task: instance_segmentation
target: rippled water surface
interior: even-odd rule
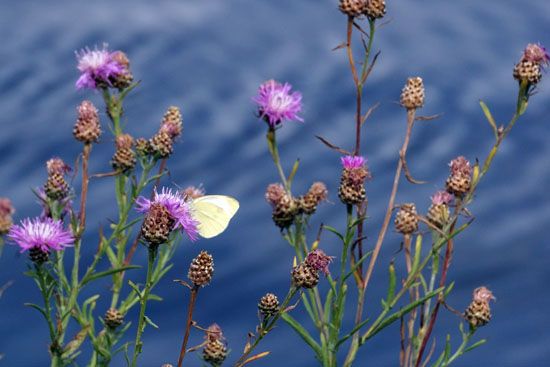
[[[175,265],[156,291],[165,301],[151,304],[149,313],[161,330],[147,329],[141,366],[157,366],[177,359],[188,294],[170,281],[185,276],[188,263],[202,247],[213,253],[217,263],[214,284],[202,290],[195,319],[205,325],[217,321],[223,328],[236,358],[244,344],[246,332],[255,328],[257,299],[268,290],[283,296],[287,288],[292,253],[270,221],[270,210],[262,195],[267,184],[277,179],[264,143],[265,127],[254,118],[251,98],[260,82],[270,78],[291,82],[304,96],[304,124],[289,123],[281,132],[280,141],[286,168],[298,156],[302,164],[295,183],[296,192],[305,191],[313,180],[324,180],[330,188],[332,203],[322,207],[312,225],[312,234],[321,221],[340,226],[343,209],[335,195],[339,174],[338,156],[313,138],[319,134],[344,147],[353,145],[353,89],[344,51],[330,51],[344,40],[346,20],[336,9],[337,0],[213,0],[205,1],[24,1],[0,3],[0,129],[0,195],[12,198],[19,219],[39,212],[29,188],[40,186],[45,178],[44,161],[55,154],[72,163],[80,148],[71,135],[76,105],[85,97],[100,103],[100,94],[75,91],[76,70],[73,50],[108,42],[112,48],[125,50],[132,60],[133,73],[143,82],[127,102],[126,129],[136,137],[153,134],[166,107],[173,104],[183,107],[185,131],[172,160],[168,184],[203,184],[208,192],[232,195],[241,200],[241,209],[228,231],[213,240],[182,244],[175,257]],[[395,104],[406,76],[421,75],[425,81],[427,101],[423,114],[444,113],[439,120],[417,124],[409,151],[409,165],[416,176],[430,182],[420,187],[402,183],[398,201],[413,201],[425,212],[431,193],[443,185],[449,160],[462,153],[472,160],[485,157],[493,138],[478,106],[478,99],[486,100],[501,123],[512,114],[517,86],[511,76],[512,67],[528,41],[550,45],[550,3],[546,0],[490,0],[486,1],[388,0],[388,23],[378,30],[374,47],[382,51],[366,90],[367,104],[382,103],[367,124],[364,145],[374,178],[367,189],[370,197],[369,244],[373,242],[387,200],[404,128],[405,113]],[[550,80],[544,80],[529,109],[501,150],[471,209],[477,218],[469,230],[458,238],[450,279],[457,283],[448,303],[460,310],[468,304],[472,288],[487,284],[498,297],[492,323],[478,332],[490,343],[465,357],[462,366],[550,366],[550,292],[550,244],[547,231],[550,220],[550,143]],[[24,302],[40,300],[33,282],[24,276],[25,258],[8,245],[0,259],[0,283],[14,280],[0,302],[0,351],[6,354],[0,364],[7,366],[48,366],[46,329],[38,313],[22,306]],[[268,337],[261,349],[273,351],[259,366],[312,366],[316,362],[297,336],[283,324]],[[360,351],[357,366],[394,366],[398,364],[399,332],[390,327]],[[89,225],[95,231],[115,217],[111,178],[91,182]],[[389,233],[367,297],[367,315],[375,315],[385,290],[385,266],[399,248],[399,235]],[[106,137],[93,151],[92,172],[108,171],[113,142]],[[455,316],[446,311],[435,331],[440,348],[447,332],[458,338]],[[322,246],[331,254],[339,253],[337,241],[327,235]],[[96,247],[95,236],[88,236],[84,252],[91,257]],[[106,283],[89,290],[106,294]],[[294,315],[307,323],[301,305]],[[141,249],[136,260],[143,265],[146,253]],[[202,336],[195,332],[192,343],[200,343]],[[191,355],[193,366],[201,362]],[[112,365],[124,365],[121,358]]]

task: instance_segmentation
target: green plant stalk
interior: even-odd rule
[[[136,367],[137,365],[137,359],[142,350],[142,343],[141,338],[145,328],[146,317],[145,314],[148,299],[152,286],[153,265],[154,265],[158,250],[158,246],[148,247],[148,263],[146,281],[145,287],[140,297],[140,311],[138,324],[134,346],[134,351],[131,366]]]
[[[269,151],[275,164],[281,180],[287,192],[290,193],[290,184],[287,179],[281,164],[278,149],[276,138],[276,132],[275,128],[271,127],[268,130],[266,138],[267,138]]]
[[[51,342],[55,343],[57,338],[55,328],[53,321],[51,317],[51,306],[49,298],[47,292],[46,280],[45,275],[43,269],[41,265],[35,265],[35,270],[38,279],[40,291],[43,298],[44,305],[45,309],[45,315],[48,325]]]
[[[475,332],[475,329],[471,328],[468,333],[463,336],[463,340],[461,344],[456,351],[443,365],[445,367],[449,365],[453,362],[459,357],[463,355],[466,348],[469,342],[473,336]]]
[[[260,342],[273,328],[283,313],[285,313],[288,306],[292,298],[298,289],[292,285],[279,309],[279,312],[268,322],[266,326],[260,329],[256,338],[254,342],[241,356],[237,361],[233,367],[241,367],[246,359],[252,352],[257,346]]]

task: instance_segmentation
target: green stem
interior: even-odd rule
[[[464,351],[475,332],[475,329],[470,329],[468,333],[463,337],[463,340],[461,344],[456,351],[443,366],[445,366],[445,367],[449,365],[464,353]]]
[[[276,166],[281,180],[287,192],[290,192],[290,185],[286,178],[286,176],[281,165],[278,149],[276,138],[276,130],[272,127],[270,127],[267,134],[268,146],[270,152],[273,160]]]
[[[141,338],[145,328],[145,314],[148,296],[153,285],[151,279],[153,272],[153,267],[157,254],[158,250],[158,246],[153,246],[148,249],[149,251],[147,272],[145,288],[142,293],[140,299],[140,312],[138,324],[134,346],[134,352],[131,367],[137,367],[137,359],[142,350],[142,343]]]

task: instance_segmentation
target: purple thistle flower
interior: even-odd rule
[[[287,120],[294,120],[303,122],[302,118],[297,115],[301,112],[302,106],[301,102],[302,96],[300,92],[291,92],[292,86],[287,83],[282,84],[274,80],[268,80],[259,87],[257,96],[252,99],[257,103],[259,108],[259,115],[267,121],[272,128]]]
[[[320,271],[327,275],[329,274],[329,266],[334,257],[326,255],[324,251],[317,248],[316,250],[309,252],[305,260],[305,263],[317,271]]]
[[[446,205],[450,204],[453,200],[454,196],[446,191],[441,190],[441,191],[436,192],[431,198],[432,203],[433,205],[437,205],[446,204]]]
[[[343,156],[345,157],[341,157],[341,162],[344,168],[350,170],[361,168],[365,168],[364,167],[366,163],[367,159],[361,156]]]
[[[182,193],[166,188],[162,188],[160,193],[155,189],[153,201],[141,196],[136,199],[136,210],[140,212],[144,213],[149,211],[153,203],[158,203],[164,206],[168,211],[175,221],[174,229],[179,229],[187,234],[187,236],[194,242],[198,237],[198,221],[193,218],[191,206]]]
[[[108,51],[106,43],[101,50],[96,47],[93,51],[87,47],[75,53],[78,61],[77,67],[81,74],[76,83],[76,89],[96,89],[98,86],[98,82],[111,85],[110,79],[121,75],[126,68],[113,58],[113,54]]]
[[[28,218],[22,221],[20,225],[13,225],[9,232],[8,237],[20,247],[22,252],[34,248],[38,248],[43,252],[48,253],[52,250],[59,251],[70,245],[74,242],[74,238],[71,232],[63,228],[63,224],[61,220],[55,220],[51,218],[35,218],[32,220]]]
[[[472,169],[469,161],[463,156],[459,156],[451,161],[449,164],[451,175],[457,175],[461,174],[467,176],[471,176],[472,172]]]
[[[491,300],[496,300],[496,298],[488,288],[484,286],[483,286],[476,288],[473,293],[473,300],[479,302],[488,302]]]
[[[550,56],[547,51],[545,47],[544,47],[539,43],[534,44],[528,44],[525,49],[523,55],[522,59],[528,61],[541,65],[546,66],[550,63]]]

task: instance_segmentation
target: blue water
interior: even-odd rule
[[[100,1],[0,2],[0,127],[1,196],[12,197],[19,219],[39,213],[30,189],[41,185],[45,178],[44,161],[55,154],[72,163],[81,147],[71,136],[77,104],[86,97],[101,105],[98,93],[76,92],[74,50],[108,41],[112,48],[124,50],[131,57],[133,73],[143,83],[127,100],[126,129],[135,136],[151,136],[168,105],[180,105],[184,114],[185,132],[170,163],[170,177],[165,184],[203,184],[209,193],[231,194],[241,201],[241,209],[229,229],[216,239],[183,244],[175,255],[173,268],[156,291],[165,301],[150,304],[149,315],[161,329],[146,329],[141,366],[156,366],[177,360],[188,294],[170,280],[185,277],[189,261],[204,247],[214,255],[217,270],[212,285],[201,291],[195,318],[201,324],[220,323],[232,349],[231,361],[240,354],[248,331],[256,325],[256,300],[268,290],[283,296],[287,289],[292,253],[271,222],[269,208],[262,198],[266,185],[278,179],[264,143],[265,126],[254,118],[251,98],[260,82],[270,78],[291,82],[304,96],[304,124],[289,123],[280,133],[282,157],[288,169],[295,157],[302,159],[294,190],[304,192],[315,179],[327,182],[333,203],[322,206],[312,224],[312,235],[320,221],[340,226],[343,209],[335,195],[339,177],[338,156],[318,142],[313,135],[322,135],[338,145],[349,147],[353,144],[353,89],[344,51],[330,51],[345,39],[345,18],[336,9],[337,1],[299,0],[260,1],[256,0],[162,1]],[[405,112],[395,104],[406,77],[419,74],[425,81],[427,99],[423,114],[443,113],[441,119],[416,125],[409,152],[409,165],[415,176],[430,182],[420,187],[402,182],[398,201],[415,203],[425,212],[431,194],[442,185],[447,174],[446,162],[458,155],[484,159],[493,136],[478,106],[478,99],[485,99],[499,122],[506,122],[513,111],[517,85],[510,74],[527,42],[550,44],[550,3],[546,0],[512,0],[472,1],[388,1],[388,23],[377,32],[375,47],[383,52],[366,88],[367,104],[382,103],[367,125],[363,144],[374,178],[368,185],[369,202],[368,243],[372,247],[385,207],[404,130]],[[478,332],[490,343],[461,359],[459,366],[539,367],[550,365],[550,313],[550,244],[547,231],[550,220],[549,114],[550,82],[544,79],[525,115],[504,144],[471,209],[477,218],[468,231],[459,237],[449,279],[457,283],[448,303],[460,310],[468,304],[472,288],[487,284],[497,296],[491,324]],[[15,281],[0,300],[0,352],[5,353],[2,366],[46,366],[48,334],[40,315],[22,304],[40,300],[33,282],[23,275],[26,259],[8,245],[0,259],[0,283]],[[258,366],[313,366],[316,360],[295,333],[281,324],[259,348],[273,352]],[[399,341],[397,330],[391,327],[360,350],[357,366],[397,366]],[[92,233],[115,217],[111,178],[91,182],[89,226]],[[375,316],[385,289],[385,267],[399,247],[399,235],[389,233],[367,296],[366,315]],[[92,153],[91,172],[105,172],[112,152],[112,140],[106,135]],[[444,311],[434,334],[440,349],[447,332],[457,341],[456,317]],[[321,245],[329,254],[339,254],[336,240],[327,235]],[[90,234],[84,252],[89,256],[95,252],[96,243]],[[307,324],[305,312],[300,305],[293,315]],[[107,283],[90,290],[108,295]],[[143,265],[146,252],[140,249],[135,260]],[[200,343],[202,334],[195,332],[190,344]],[[192,365],[201,365],[196,356],[191,356]],[[124,365],[120,358],[113,365]]]

